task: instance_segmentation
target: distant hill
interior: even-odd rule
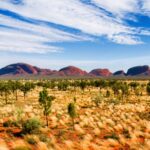
[[[84,76],[89,74],[87,72],[82,70],[79,68],[73,66],[70,66],[63,68],[59,70],[60,73],[66,76]]]
[[[24,63],[15,63],[17,64],[12,64],[5,67],[1,69],[0,70],[0,75],[51,75],[55,73],[57,73],[57,71],[53,71],[49,69],[41,69],[37,67]]]
[[[15,64],[11,64],[5,67],[0,69],[0,76],[20,76],[33,75],[52,76],[58,76],[62,77],[73,76],[77,77],[80,76],[85,77],[83,76],[96,77],[104,77],[121,76],[150,76],[150,68],[148,65],[140,66],[136,66],[128,69],[127,73],[126,73],[122,70],[117,71],[113,73],[108,69],[107,68],[103,69],[94,69],[91,71],[89,73],[81,69],[74,66],[70,66],[66,67],[63,68],[58,71],[57,70],[45,69],[30,65],[31,64],[21,63],[17,63]]]
[[[127,75],[127,76],[131,76],[144,75],[150,75],[150,67],[147,65],[143,65],[145,66],[136,66],[129,69],[128,68]]]
[[[126,73],[122,70],[120,70],[115,72],[114,71],[113,76],[126,76]]]
[[[112,75],[112,73],[107,69],[96,69],[92,70],[89,74],[94,76],[98,76],[107,77]]]

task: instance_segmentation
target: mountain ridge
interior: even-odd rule
[[[26,63],[14,63],[16,64],[11,64],[4,67],[0,69],[0,76],[18,76],[35,75],[52,76],[82,76],[99,77],[103,77],[120,76],[142,76],[142,75],[146,76],[150,76],[150,67],[147,65],[139,66],[135,66],[128,69],[127,73],[126,74],[124,70],[119,70],[113,73],[109,69],[105,68],[100,68],[94,69],[89,72],[86,72],[86,71],[74,66],[69,66],[62,68],[59,70],[55,70],[40,68],[36,66],[31,65]]]

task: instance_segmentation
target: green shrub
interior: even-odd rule
[[[68,113],[71,118],[72,118],[73,127],[74,129],[74,124],[75,124],[74,120],[77,116],[75,103],[69,103],[68,106]]]
[[[40,135],[39,138],[40,141],[45,143],[48,142],[48,137],[47,136],[43,134],[44,135]]]
[[[11,120],[7,120],[7,121],[3,123],[3,127],[11,127],[12,125],[12,121]]]
[[[19,127],[19,125],[17,121],[7,120],[7,121],[3,123],[3,127]]]
[[[119,137],[114,133],[112,133],[112,134],[104,136],[105,139],[109,139],[110,137],[110,139],[119,140]]]
[[[34,118],[33,118],[26,120],[22,125],[22,131],[24,134],[28,134],[35,133],[38,131],[39,131],[40,126],[41,128],[41,123],[39,122],[40,121]]]
[[[27,137],[26,141],[30,144],[32,145],[36,145],[37,143],[37,142],[34,137]]]

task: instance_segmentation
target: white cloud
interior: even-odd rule
[[[62,25],[80,30],[83,34],[84,33],[96,36],[114,37],[115,39],[117,34],[121,34],[125,36],[128,41],[122,40],[122,36],[120,42],[117,42],[119,40],[112,40],[112,41],[122,44],[139,44],[139,43],[134,36],[130,35],[135,34],[135,30],[126,25],[124,25],[120,19],[110,17],[105,13],[99,9],[91,5],[87,5],[79,0],[25,0],[23,4],[19,5],[15,5],[6,1],[0,1],[0,6],[1,8],[10,10],[26,17],[32,18],[45,21],[51,22],[57,24]],[[110,3],[107,3],[108,0],[103,2],[103,4],[101,0],[93,0],[98,6],[100,5],[106,8],[107,9],[113,8],[111,11],[113,12],[115,9],[117,14],[123,12],[128,11],[126,12],[134,11],[135,9],[135,5],[134,0],[124,0],[118,3],[114,4],[112,0],[110,0]],[[121,36],[117,36],[118,38]],[[112,39],[114,38],[110,38],[108,39]]]
[[[50,43],[61,42],[68,42],[77,41],[92,40],[92,38],[87,36],[87,34],[91,36],[98,36],[96,37],[104,36],[113,42],[120,44],[125,44],[132,45],[139,44],[143,43],[138,35],[139,33],[145,35],[149,35],[149,33],[145,31],[139,31],[142,29],[131,27],[124,23],[124,18],[128,16],[127,13],[144,13],[148,15],[150,14],[150,0],[120,0],[116,1],[112,0],[91,0],[89,1],[99,7],[94,6],[94,5],[84,3],[80,0],[22,0],[22,4],[14,4],[12,0],[0,0],[0,8],[12,11],[24,17],[49,22],[60,25],[76,29],[82,32],[80,34],[76,34],[51,27],[43,23],[35,24],[30,23],[26,22],[2,15],[0,15],[0,25],[9,26],[18,30],[12,29],[0,28],[0,35],[3,36],[0,44],[0,50],[6,51],[4,50],[15,51],[40,53],[53,52],[58,52],[61,48],[43,44],[46,42]],[[100,9],[98,7],[112,13],[113,17],[109,16],[106,12]],[[134,16],[129,16],[134,19]],[[141,3],[141,5],[138,4]]]
[[[58,42],[73,41],[78,41],[89,40],[91,39],[86,36],[76,35],[69,33],[56,29],[55,29],[44,24],[33,24],[25,22],[9,17],[2,15],[0,15],[0,24],[4,26],[8,26],[12,28],[1,28],[0,33],[1,38],[0,43],[0,50],[3,51],[11,51],[20,52],[37,53],[56,52],[60,51],[62,48],[55,47],[53,46],[43,44],[47,42],[50,43]]]
[[[125,14],[131,12],[129,13],[133,13],[134,11],[134,13],[138,11],[138,1],[140,0],[120,0],[116,1],[112,0],[93,0],[91,1],[100,7],[110,12],[115,15],[119,15],[119,17],[124,17]]]
[[[143,3],[142,8],[145,14],[146,13],[149,17],[150,15],[150,0],[143,0]]]
[[[130,45],[131,44],[132,45],[143,44],[143,42],[138,38],[134,36],[122,34],[116,34],[118,35],[109,36],[108,38],[113,41],[117,43],[123,44],[122,43]]]

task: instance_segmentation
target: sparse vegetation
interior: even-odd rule
[[[28,150],[37,148],[42,149],[78,149],[84,149],[88,149],[89,146],[92,149],[138,149],[141,144],[143,149],[149,149],[149,143],[148,143],[150,128],[149,129],[150,113],[150,95],[149,89],[150,84],[149,81],[112,80],[90,79],[67,79],[58,79],[60,80],[52,79],[54,80],[16,81],[0,81],[0,108],[1,124],[0,128],[1,138],[7,146],[14,150]],[[0,144],[0,150],[1,148],[1,142]]]

